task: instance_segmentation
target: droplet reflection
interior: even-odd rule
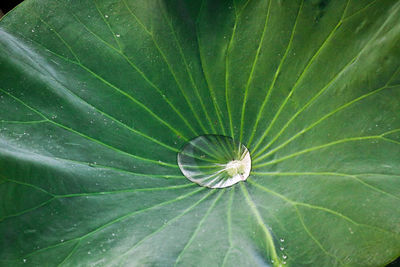
[[[178,164],[185,177],[199,185],[211,188],[224,188],[235,184],[248,178],[251,168],[251,158],[248,149],[243,145],[229,137],[218,135],[204,135],[195,138],[187,143],[178,155]]]

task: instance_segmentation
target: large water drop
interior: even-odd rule
[[[178,164],[184,176],[193,182],[205,187],[214,188],[223,188],[231,186],[239,182],[247,179],[250,173],[251,167],[251,158],[248,149],[243,145],[229,137],[218,135],[203,135],[195,138],[188,142],[178,154]]]

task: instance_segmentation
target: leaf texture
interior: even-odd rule
[[[27,0],[0,21],[0,248],[0,266],[351,266],[381,266],[400,256],[400,2],[393,0],[358,1],[354,0],[323,1],[233,0],[216,1],[155,0]],[[252,169],[248,180],[224,189],[212,189],[198,186],[183,176],[177,164],[177,153],[193,138],[208,134],[228,136],[244,144],[252,155]]]

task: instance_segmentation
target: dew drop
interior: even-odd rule
[[[23,261],[25,264],[27,260],[25,259],[23,259]]]
[[[120,34],[116,34],[116,37],[119,38],[120,36]]]
[[[284,242],[284,239],[282,238],[281,237],[280,242]]]
[[[231,186],[239,182],[247,179],[250,173],[251,167],[251,158],[248,149],[243,145],[229,137],[218,135],[203,135],[195,138],[188,142],[178,154],[178,164],[180,169],[184,176],[193,182],[205,187],[214,188],[223,188]]]
[[[280,247],[280,250],[283,251],[284,249],[284,247]]]

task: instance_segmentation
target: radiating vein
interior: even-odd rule
[[[303,6],[304,0],[302,0],[301,4],[298,10],[294,24],[292,29],[290,38],[284,54],[280,61],[279,65],[278,66],[274,75],[273,81],[271,83],[269,87],[266,95],[260,108],[260,109],[257,114],[255,123],[252,130],[251,135],[248,142],[247,141],[247,145],[249,148],[251,144],[255,135],[258,125],[262,115],[262,113],[266,105],[269,100],[271,93],[275,85],[277,78],[280,74],[281,68],[286,59],[292,45],[294,35],[296,31],[297,25],[301,12]]]
[[[262,229],[265,235],[265,242],[266,240],[268,247],[267,245],[268,250],[267,252],[274,262],[274,265],[278,266],[282,263],[281,262],[277,254],[275,246],[272,235],[271,234],[264,222],[254,202],[248,192],[245,185],[242,183],[240,183],[240,186],[247,203],[249,205],[250,209],[255,216],[257,221],[257,222]]]
[[[17,184],[22,185],[29,187],[46,194],[51,196],[54,197],[55,197],[55,195],[44,189],[35,185],[25,182],[16,180],[14,179],[8,179],[10,178],[3,177],[3,178],[5,181]]]
[[[220,190],[219,194],[217,196],[206,212],[201,219],[198,224],[192,235],[182,250],[178,255],[175,262],[174,266],[177,266],[178,262],[180,261],[182,256],[190,246],[197,235],[203,224],[205,220],[206,220],[218,201],[221,197],[225,191],[226,190]]]
[[[230,191],[229,197],[229,201],[227,207],[227,220],[228,238],[229,246],[226,252],[221,266],[224,267],[229,256],[229,254],[232,248],[233,248],[232,231],[232,209],[233,199],[235,191],[235,187],[233,187]]]
[[[64,162],[68,162],[74,164],[78,164],[82,166],[89,167],[95,169],[104,169],[121,173],[133,175],[137,176],[141,176],[154,178],[177,179],[185,179],[185,178],[182,174],[180,175],[161,174],[143,173],[139,173],[128,170],[118,168],[104,165],[100,164],[96,162],[89,162],[70,159],[53,156],[50,157],[43,155],[30,151],[22,150],[20,149],[11,145],[7,144],[7,146],[11,148],[15,151],[17,150],[21,150],[22,153],[27,154],[27,153],[40,157],[40,159],[52,160]]]
[[[161,95],[164,100],[180,118],[189,129],[196,135],[197,135],[196,131],[192,127],[190,123],[187,120],[173,104],[163,93],[161,89],[150,80],[141,69],[140,69],[121,51],[117,49],[105,41],[99,36],[88,28],[76,15],[72,13],[72,15],[87,31],[98,39],[108,47],[113,50],[125,59],[132,68],[154,89]],[[187,138],[166,122],[157,115],[146,106],[132,96],[111,83],[106,80],[102,77],[84,65],[80,63],[72,62],[71,63],[79,66],[88,72],[93,76],[123,95],[132,101],[136,104],[143,108],[155,118],[165,125],[171,130],[177,134],[183,137],[187,140]],[[48,49],[50,52],[53,52]]]
[[[381,136],[377,135],[379,136],[371,136],[351,137],[338,140],[328,143],[325,144],[312,147],[290,154],[282,157],[278,159],[274,160],[264,163],[255,165],[253,168],[254,169],[260,168],[266,166],[275,164],[286,160],[300,155],[318,150],[332,146],[344,143],[358,141],[370,140],[374,140],[379,139],[384,140]]]
[[[360,223],[355,221],[349,217],[341,213],[331,209],[324,207],[310,204],[291,200],[285,196],[257,183],[252,179],[248,177],[247,181],[258,189],[276,196],[295,207],[299,206],[303,206],[312,209],[317,209],[336,216],[357,226],[359,226],[373,229],[378,231],[387,233],[392,234],[399,235],[399,233],[394,232],[381,228],[377,226]]]
[[[201,15],[202,9],[203,11],[204,0],[202,0],[197,19],[196,20],[196,35],[197,43],[200,59],[201,69],[206,83],[211,96],[211,98],[218,120],[223,135],[226,135],[225,127],[224,127],[222,119],[222,112],[216,100],[216,96],[213,88],[210,83],[208,75],[208,73],[205,68],[205,59],[201,49],[200,43],[200,39],[198,25],[199,19]]]
[[[168,226],[182,217],[192,210],[216,191],[215,189],[213,190],[209,190],[209,193],[208,193],[202,198],[196,202],[188,208],[183,211],[183,212],[171,219],[162,226],[154,231],[150,234],[143,238],[139,241],[132,247],[117,257],[120,258],[125,257],[127,254],[132,252],[144,242],[153,236],[160,232]],[[204,187],[198,190],[198,191],[206,188],[204,188]],[[121,261],[122,265],[124,261]]]
[[[373,0],[362,8],[350,15],[346,17],[345,16],[343,20],[347,20],[352,17],[364,11],[376,3],[379,0]]]
[[[175,164],[166,163],[155,160],[145,158],[132,154],[129,153],[107,144],[100,141],[96,139],[86,135],[80,132],[66,126],[60,123],[58,123],[50,119],[43,114],[37,110],[33,108],[20,99],[16,97],[10,93],[0,88],[0,90],[8,95],[20,103],[51,123],[67,131],[75,134],[93,142],[101,145],[117,152],[123,155],[137,159],[142,161],[149,162],[159,165],[162,165],[168,167],[177,168],[179,167]]]
[[[153,88],[161,95],[166,102],[183,121],[188,128],[195,134],[197,135],[196,131],[192,127],[186,119],[168,99],[163,94],[160,88],[159,88],[152,82],[150,80],[124,53],[108,43],[92,31],[73,13],[71,14],[86,30],[97,38],[107,46],[116,52],[123,57],[134,70],[139,73],[142,78]],[[131,95],[120,89],[103,78],[84,65],[77,59],[77,62],[71,61],[46,48],[46,50],[71,63],[79,66],[88,72],[93,76],[123,95],[145,110],[151,115],[165,125],[171,130],[177,134],[187,139],[185,136],[180,133],[165,121],[159,117],[147,107],[139,101],[132,97]],[[50,24],[45,22],[39,17],[38,17],[48,28],[55,33],[57,37],[62,39],[66,44],[66,42],[59,33],[52,28]],[[37,43],[44,47],[43,45],[31,39],[29,39]],[[70,45],[67,46],[72,49]]]
[[[179,53],[184,63],[186,71],[189,77],[191,83],[193,87],[200,104],[205,115],[214,134],[215,133],[216,135],[216,132],[212,122],[206,108],[204,104],[204,102],[199,93],[199,90],[195,82],[191,71],[190,70],[180,42],[177,36],[177,34],[174,28],[173,23],[170,19],[168,19],[165,13],[165,10],[162,11],[162,13],[173,34],[174,38],[175,41],[178,47]]]
[[[200,188],[200,189],[190,192],[184,195],[179,196],[173,199],[159,203],[150,207],[128,213],[124,215],[110,221],[85,234],[79,237],[76,237],[72,239],[64,241],[63,243],[58,243],[32,252],[24,256],[24,258],[26,258],[42,252],[53,248],[56,247],[63,245],[68,242],[72,242],[76,240],[82,240],[114,224],[131,217],[138,214],[157,208],[185,199],[190,196],[195,194],[205,189],[206,188]]]
[[[80,61],[78,57],[72,48],[60,34],[50,25],[45,21],[32,9],[31,8],[32,14],[33,14],[51,31],[55,34],[58,38],[65,46],[70,52],[74,57],[77,62],[80,63]]]
[[[229,85],[229,55],[231,51],[231,47],[234,39],[237,26],[239,18],[239,14],[237,14],[235,3],[235,1],[233,1],[235,16],[234,24],[231,36],[228,44],[226,49],[225,58],[225,98],[228,115],[230,131],[231,137],[234,138],[233,124],[232,120],[232,116],[230,108],[230,104],[228,91]]]
[[[322,245],[314,236],[305,224],[297,206],[304,206],[309,208],[318,209],[325,211],[349,222],[355,225],[360,226],[371,228],[375,230],[382,231],[387,233],[394,234],[387,230],[374,226],[363,224],[358,223],[346,216],[338,212],[326,208],[299,202],[293,201],[284,196],[261,185],[255,182],[249,178],[247,181],[254,186],[259,189],[266,192],[276,196],[280,198],[293,206],[296,210],[296,212],[303,227],[306,232],[310,237],[318,246],[318,247],[328,255],[332,257],[341,262],[336,256],[328,252]],[[399,233],[394,233],[397,234]]]
[[[194,183],[190,183],[182,185],[151,188],[128,189],[111,191],[94,192],[86,193],[76,193],[60,195],[50,193],[47,191],[32,184],[24,183],[15,180],[7,179],[7,181],[28,186],[48,194],[52,197],[48,199],[31,208],[25,209],[16,213],[7,215],[0,218],[0,222],[4,221],[4,220],[22,215],[38,209],[48,204],[57,199],[78,197],[99,196],[105,195],[126,193],[141,192],[152,192],[166,190],[171,190],[185,188],[194,187],[195,185]]]
[[[317,51],[311,58],[296,81],[289,93],[280,106],[278,110],[275,114],[272,120],[267,128],[253,149],[253,151],[256,151],[261,144],[262,142],[268,134],[272,127],[275,123],[281,113],[289,100],[298,86],[301,82],[310,68],[310,67],[326,46],[327,44],[332,38],[342,23],[343,17],[347,9],[350,0],[348,0],[344,9],[341,17],[336,25],[332,30],[327,37],[323,42]]]
[[[255,158],[254,163],[256,163],[264,159],[283,148],[297,138],[324,121],[332,116],[354,104],[366,98],[374,95],[378,93],[387,88],[387,86],[385,86],[380,88],[363,95],[349,102],[348,102],[325,115],[307,127],[303,129],[281,144],[267,153],[261,156],[260,157],[260,153],[256,153],[253,157]]]
[[[248,79],[245,87],[244,96],[241,112],[240,127],[240,133],[239,142],[243,143],[242,142],[243,134],[243,126],[244,122],[245,110],[247,102],[248,92],[250,85],[252,81],[255,68],[258,61],[259,56],[265,37],[265,35],[267,31],[270,14],[272,0],[270,0],[268,4],[268,7],[266,16],[262,33],[256,52]]]
[[[80,241],[79,239],[73,247],[69,254],[57,265],[58,267],[61,266],[66,263],[71,256],[75,253],[79,246],[81,242],[81,240]]]
[[[122,0],[127,9],[132,16],[134,18],[147,34],[151,37],[154,44],[163,59],[167,66],[178,87],[180,90],[189,108],[195,117],[200,126],[204,132],[208,132],[204,126],[201,119],[199,117],[197,112],[195,111],[191,102],[188,98],[185,91],[180,83],[167,58],[165,54],[161,49],[154,37],[154,34],[148,30],[141,20],[137,17],[133,11],[128,5],[125,0]]]
[[[400,145],[400,141],[397,141],[389,138],[381,137],[382,140],[393,143],[399,145]]]
[[[305,110],[316,100],[322,95],[322,93],[326,91],[334,81],[340,77],[342,73],[344,73],[347,69],[349,67],[356,61],[368,46],[376,37],[379,34],[386,24],[383,24],[377,32],[373,35],[353,58],[346,64],[343,67],[321,90],[317,93],[299,110],[290,118],[276,135],[272,139],[272,140],[257,153],[255,153],[254,157],[257,157],[269,148],[281,135],[298,116]],[[397,69],[393,74],[388,80],[385,85],[377,90],[383,89],[388,86],[390,82],[398,71]],[[359,101],[358,97],[355,102]],[[367,92],[366,96],[370,96]]]
[[[330,257],[334,258],[336,261],[341,263],[342,266],[343,264],[343,262],[335,255],[327,251],[324,247],[312,233],[306,225],[300,212],[296,206],[294,207],[298,216],[300,222],[305,231],[312,241],[317,244],[317,245],[324,253]]]
[[[40,191],[49,195],[56,199],[67,198],[87,196],[97,196],[102,195],[119,194],[123,193],[142,192],[150,191],[151,192],[178,189],[192,187],[197,186],[193,183],[187,183],[182,185],[178,185],[159,187],[132,188],[109,191],[91,192],[82,193],[78,193],[62,194],[63,195],[51,193],[44,189],[32,184],[24,182],[6,178],[3,180],[10,182],[30,187],[36,190]]]
[[[56,198],[52,197],[47,200],[39,204],[34,206],[34,207],[29,208],[16,213],[7,215],[0,218],[0,223],[7,219],[23,215],[24,214],[25,214],[40,208],[48,204],[54,200]]]
[[[114,39],[118,46],[120,51],[122,51],[122,49],[119,40],[118,41],[117,36],[114,31],[113,31],[111,26],[109,22],[106,20],[104,15],[99,8],[97,4],[96,0],[93,0],[94,4],[96,8],[96,9],[100,15],[101,18],[107,26],[111,33]]]
[[[174,152],[179,152],[179,150],[164,143],[148,135],[136,130],[124,123],[112,116],[103,111],[89,103],[78,95],[68,88],[54,77],[51,73],[50,73],[45,76],[50,76],[52,79],[54,81],[67,91],[70,94],[79,100],[79,101],[92,108],[104,116],[115,122],[125,128],[132,132],[149,140],[170,150]],[[20,122],[23,123],[32,123],[37,122],[35,123],[44,122],[51,122],[51,120],[38,120],[40,121],[24,122]]]
[[[52,54],[60,58],[65,61],[78,66],[103,83],[115,90],[119,93],[125,97],[126,97],[148,113],[154,118],[160,122],[177,135],[181,137],[183,139],[187,141],[188,139],[187,137],[173,127],[167,122],[154,113],[153,111],[138,100],[133,97],[129,94],[109,82],[97,74],[87,67],[82,64],[78,62],[72,61],[71,60],[60,55],[49,49],[42,44],[32,39],[22,36],[25,38],[44,48],[47,51]]]
[[[197,186],[193,183],[187,183],[187,184],[171,186],[160,187],[150,188],[126,189],[111,191],[90,192],[88,193],[75,193],[60,195],[55,195],[54,197],[58,199],[65,198],[83,197],[88,196],[97,196],[108,195],[125,193],[142,192],[152,192],[168,190],[180,189],[185,188],[193,187]]]
[[[260,176],[337,176],[350,178],[355,180],[370,189],[395,199],[400,200],[400,197],[397,197],[397,196],[380,189],[377,187],[370,184],[366,182],[360,178],[358,177],[365,175],[370,175],[368,174],[362,174],[364,173],[356,174],[350,174],[334,172],[253,172],[250,174]],[[386,175],[384,174],[375,174],[378,175]]]
[[[0,120],[0,123],[15,124],[37,124],[41,123],[48,122],[48,120],[41,120],[25,121],[14,121]]]

